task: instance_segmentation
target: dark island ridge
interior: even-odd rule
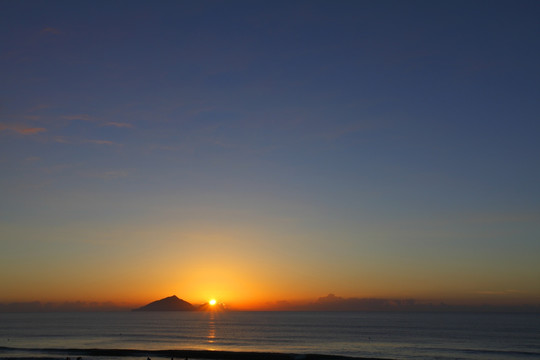
[[[179,298],[175,295],[164,298],[160,300],[155,301],[136,309],[131,310],[133,311],[194,311],[198,309],[195,306],[188,302],[184,300]]]

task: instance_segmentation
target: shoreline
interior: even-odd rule
[[[118,357],[143,358],[190,359],[221,360],[389,360],[391,359],[358,357],[338,355],[271,352],[243,351],[203,350],[151,350],[129,349],[94,349],[44,348],[28,348],[0,347],[0,360],[21,360],[38,359],[42,360],[65,359],[69,358],[74,359],[88,357]],[[24,356],[27,354],[36,354],[36,356]],[[26,354],[16,357],[16,353]],[[60,356],[62,357],[54,357],[54,355]],[[10,356],[12,352],[14,356]]]

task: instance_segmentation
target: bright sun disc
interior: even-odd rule
[[[214,299],[211,299],[209,302],[210,305],[213,306],[218,302]]]

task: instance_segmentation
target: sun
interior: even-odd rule
[[[212,299],[209,301],[209,305],[214,306],[216,305],[217,301],[214,299]]]

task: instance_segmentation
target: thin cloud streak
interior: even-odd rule
[[[129,123],[113,122],[108,122],[102,125],[103,126],[107,126],[121,128],[132,128],[133,126],[133,125]]]
[[[49,34],[58,35],[62,33],[61,31],[55,28],[51,27],[46,27],[41,30],[41,33],[45,34]]]
[[[92,178],[96,178],[106,180],[112,180],[122,178],[129,176],[129,172],[122,170],[113,170],[111,171],[99,172],[88,174],[86,174],[86,176]]]
[[[115,142],[107,140],[85,140],[81,142],[84,143],[95,144],[100,145],[117,145]]]
[[[332,294],[318,298],[316,301],[307,303],[296,303],[282,300],[272,303],[267,303],[266,309],[274,311],[376,311],[394,311],[423,312],[427,311],[444,312],[478,311],[495,312],[524,312],[539,311],[540,307],[536,304],[509,304],[491,305],[483,304],[479,305],[463,304],[448,304],[444,302],[435,302],[430,300],[387,298],[359,298],[355,297],[349,298],[340,297]],[[516,292],[509,290],[500,295],[517,294]],[[478,295],[486,295],[486,292],[479,292]],[[494,292],[488,292],[492,296]],[[496,295],[500,293],[495,291]]]
[[[41,127],[28,127],[21,125],[10,125],[0,124],[0,131],[9,130],[10,130],[22,135],[33,135],[41,133],[46,131],[46,129]]]
[[[68,144],[72,143],[66,137],[62,136],[57,136],[55,137],[54,137],[53,141],[57,143]]]
[[[79,312],[90,311],[119,311],[128,309],[131,305],[123,304],[116,304],[112,302],[95,302],[77,301],[57,303],[36,301],[32,302],[16,302],[0,304],[0,313],[13,312],[56,312],[75,311]]]
[[[480,295],[499,296],[506,296],[520,294],[524,294],[524,292],[515,290],[485,290],[481,291],[477,291],[474,293]]]
[[[74,115],[66,115],[61,117],[61,119],[68,120],[77,120],[88,121],[92,121],[93,119],[92,117],[86,114],[76,114]]]
[[[21,134],[26,135],[31,135],[41,133],[41,132],[45,132],[47,130],[44,128],[23,128],[25,129],[15,130]]]
[[[55,137],[54,137],[53,141],[57,143],[68,144],[84,144],[105,145],[109,146],[116,145],[121,145],[117,143],[109,140],[91,139],[86,139],[82,140],[78,139],[74,139],[63,136],[57,136]]]

